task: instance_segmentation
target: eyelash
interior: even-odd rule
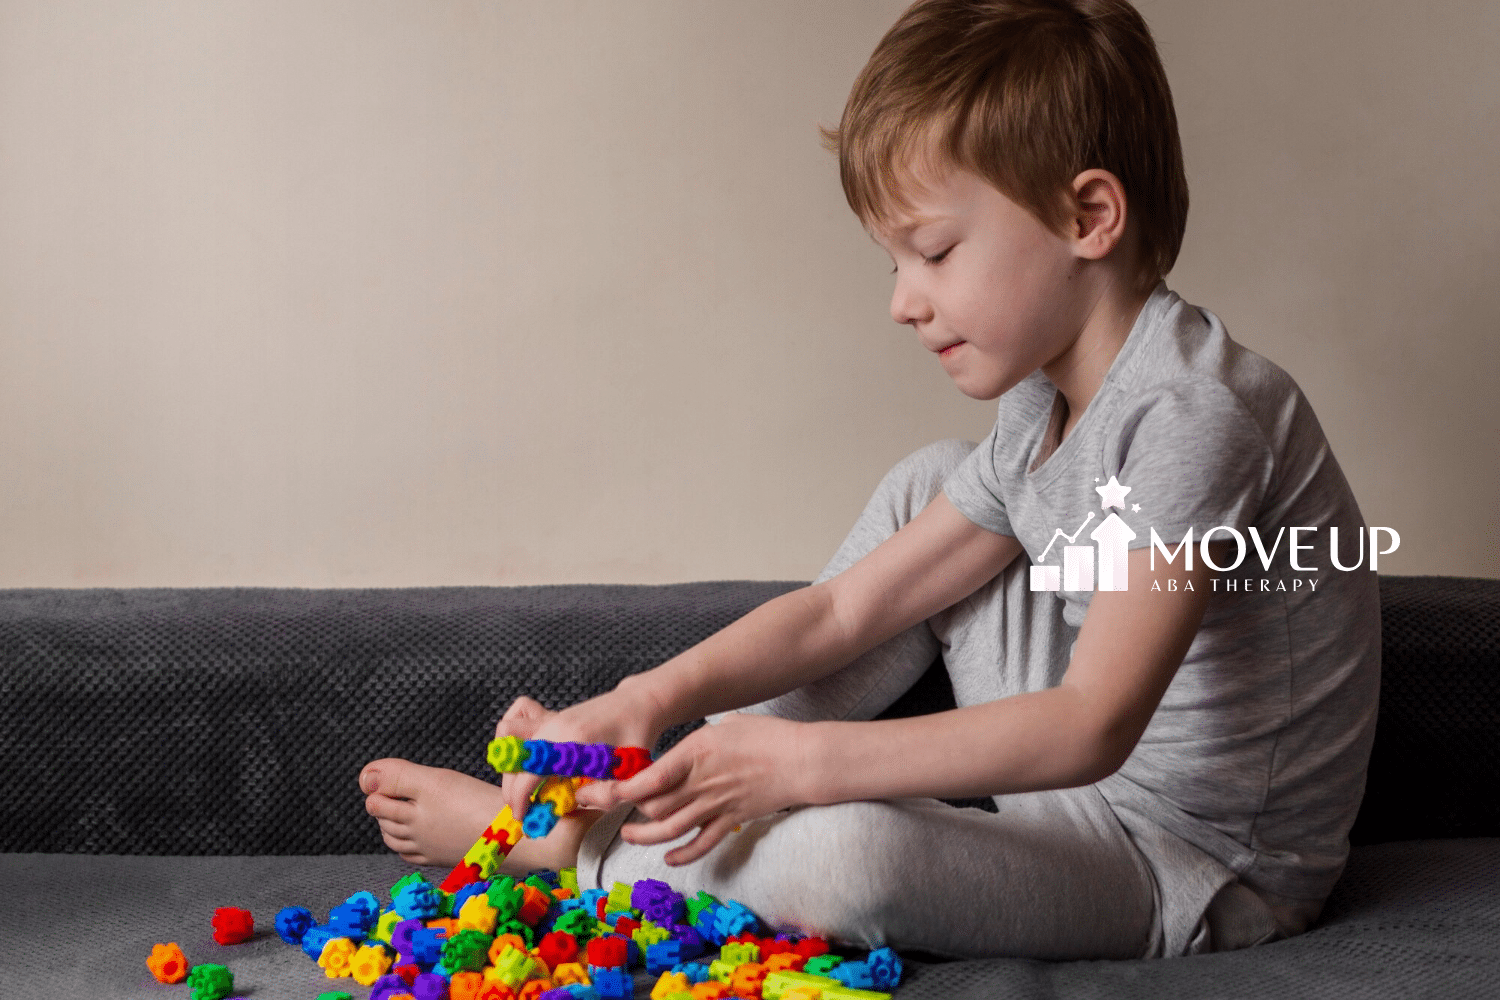
[[[941,263],[948,255],[951,251],[953,247],[950,247],[930,257],[923,256],[924,263],[935,266]],[[890,274],[895,274],[898,270],[894,266]]]

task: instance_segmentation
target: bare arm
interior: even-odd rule
[[[1137,744],[1197,631],[1208,600],[1213,573],[1200,562],[1192,573],[1161,563],[1154,574],[1150,569],[1150,549],[1136,549],[1129,554],[1129,591],[1095,593],[1067,671],[1057,687],[925,717],[865,723],[817,723],[810,726],[806,793],[813,802],[923,795],[949,797],[988,795],[1090,784],[1117,770]],[[890,753],[889,747],[907,747],[906,753]]]
[[[760,702],[830,674],[870,648],[968,596],[999,573],[1023,548],[1014,537],[995,534],[972,523],[940,493],[923,511],[855,565],[830,580],[773,599],[697,645],[651,671],[627,679],[620,687],[649,707],[656,732],[682,722]]]

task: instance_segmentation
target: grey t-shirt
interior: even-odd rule
[[[1369,539],[1357,504],[1306,398],[1284,370],[1231,340],[1219,320],[1159,285],[1147,301],[1099,390],[1067,438],[1039,462],[1062,414],[1056,390],[1037,372],[1001,397],[994,431],[943,484],[950,501],[977,525],[1019,539],[1034,566],[1053,566],[1062,582],[1080,585],[1107,557],[1089,537],[1113,514],[1135,535],[1124,543],[1130,549],[1151,546],[1151,529],[1181,566],[1178,544],[1191,528],[1196,562],[1204,533],[1224,525],[1239,532],[1247,552],[1238,568],[1220,572],[1199,631],[1136,749],[1119,771],[1097,785],[1118,813],[1145,819],[1217,859],[1252,889],[1311,904],[1325,899],[1346,862],[1349,831],[1361,800],[1376,716],[1380,653],[1379,584],[1369,565]],[[1093,592],[1058,589],[1068,624],[1081,626]],[[1100,507],[1111,478],[1128,489],[1123,509]],[[1336,570],[1328,552],[1333,527],[1338,527],[1339,563],[1359,569]],[[1220,528],[1211,537],[1235,549],[1233,535]],[[1289,552],[1293,526],[1300,546],[1294,563]],[[1104,530],[1126,536],[1117,521]]]

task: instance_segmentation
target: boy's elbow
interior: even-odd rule
[[[1130,757],[1139,741],[1142,731],[1139,727],[1127,721],[1111,720],[1089,728],[1080,756],[1080,770],[1084,773],[1080,785],[1094,784],[1116,773]]]

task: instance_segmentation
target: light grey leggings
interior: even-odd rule
[[[666,848],[628,845],[616,836],[629,811],[623,807],[602,818],[588,833],[579,854],[579,885],[609,887],[613,882],[657,878],[690,895],[704,889],[722,899],[737,898],[775,926],[820,934],[862,947],[888,945],[964,957],[1101,958],[1161,955],[1162,935],[1156,884],[1151,869],[1102,796],[1093,787],[997,796],[998,814],[921,799],[855,802],[793,809],[749,823],[694,864],[669,868],[662,859]],[[1076,631],[1065,624],[1054,594],[1029,592],[1025,559],[1019,559],[1001,575],[961,603],[882,644],[826,678],[748,710],[798,719],[871,719],[908,689],[941,651],[960,707],[1055,684],[1061,676]],[[827,579],[853,564],[911,518],[938,494],[942,481],[975,445],[947,440],[924,448],[892,468],[819,580]]]

